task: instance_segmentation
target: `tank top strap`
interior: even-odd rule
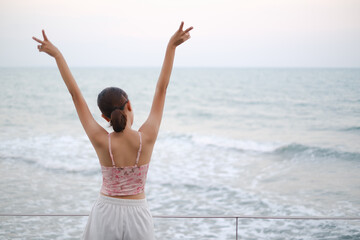
[[[113,157],[111,149],[111,141],[110,132],[108,135],[108,142],[109,148],[109,152],[112,162],[113,167],[115,167],[115,163]]]
[[[140,142],[139,149],[137,155],[135,167],[136,166],[138,165],[139,158],[141,153],[142,145],[142,137],[140,132],[138,132],[139,134]]]

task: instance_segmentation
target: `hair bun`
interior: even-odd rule
[[[110,125],[113,126],[114,131],[117,132],[121,132],[125,129],[127,121],[127,117],[125,113],[119,109],[115,109],[111,114],[111,116]]]

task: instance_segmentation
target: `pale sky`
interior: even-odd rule
[[[175,65],[189,67],[360,67],[360,0],[204,0],[63,0],[59,1],[45,0],[0,0],[0,67],[33,66],[55,66],[50,57],[38,52],[36,42],[31,39],[32,36],[41,37],[41,29],[45,29],[49,38],[62,52],[70,66],[102,66],[125,67],[161,66],[167,42],[183,19],[186,28],[190,26],[195,27],[191,32],[192,38],[177,49]]]

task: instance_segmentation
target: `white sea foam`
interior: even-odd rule
[[[284,143],[274,142],[258,142],[250,140],[239,140],[216,136],[202,136],[197,134],[191,136],[191,140],[196,144],[203,145],[207,145],[219,147],[240,150],[238,151],[257,152],[262,153],[271,152],[275,150],[280,147],[285,146],[285,144]]]
[[[98,171],[99,164],[94,151],[89,141],[86,137],[59,136],[47,135],[39,136],[27,138],[18,138],[5,140],[1,141],[0,149],[2,159],[11,159],[14,164],[21,164],[28,163],[48,170],[68,172],[86,174],[90,174]]]

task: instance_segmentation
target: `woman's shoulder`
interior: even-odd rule
[[[141,136],[142,143],[148,145],[153,145],[155,144],[155,140],[153,135],[148,133],[149,132],[143,131],[140,129],[139,128],[138,132]]]

